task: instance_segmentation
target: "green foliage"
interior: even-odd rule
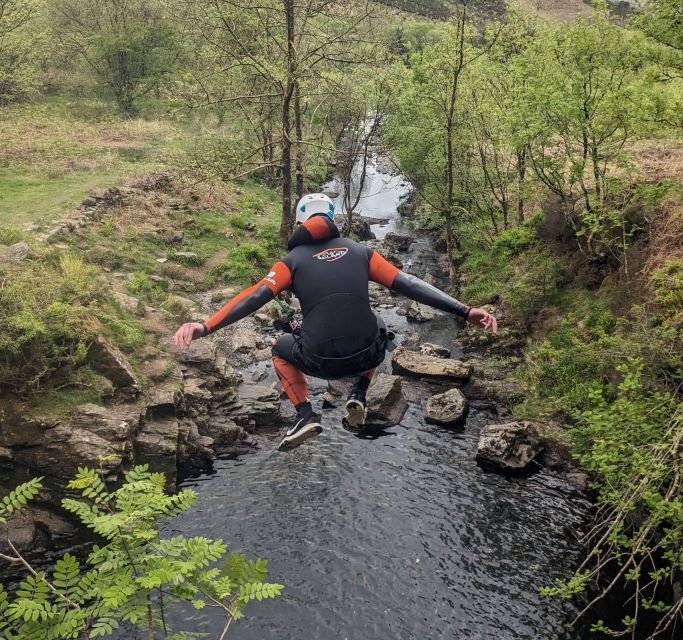
[[[132,274],[132,278],[126,282],[126,288],[128,292],[135,296],[141,297],[152,303],[159,304],[167,298],[168,281],[164,279],[156,280],[152,280],[147,272],[139,271]]]
[[[683,438],[683,405],[672,393],[649,390],[643,378],[643,364],[637,359],[617,368],[623,379],[617,388],[616,399],[607,398],[602,390],[596,387],[589,392],[586,407],[576,414],[576,423],[572,429],[581,466],[601,480],[595,486],[598,492],[598,516],[588,540],[591,551],[574,576],[542,590],[544,594],[568,598],[585,591],[608,566],[634,590],[632,614],[622,618],[622,629],[611,629],[601,620],[592,629],[617,636],[634,629],[642,611],[653,610],[660,614],[657,630],[664,630],[676,623],[677,602],[663,602],[660,594],[672,575],[676,575],[683,567],[683,499],[678,470],[680,463],[680,449]],[[609,592],[618,581],[613,580],[605,592]]]
[[[495,239],[492,247],[485,249],[473,247],[461,268],[467,275],[467,281],[462,293],[463,298],[477,304],[487,302],[498,295],[514,315],[522,319],[529,318],[545,305],[551,302],[557,291],[557,283],[562,271],[562,263],[550,253],[549,247],[537,240],[534,228],[524,225],[501,232]]]
[[[42,0],[0,0],[0,105],[35,92],[39,85],[40,66],[45,34],[38,20],[44,6]]]
[[[230,253],[223,265],[212,268],[209,275],[218,280],[227,281],[247,282],[253,278],[263,274],[264,269],[267,269],[271,264],[271,257],[262,245],[253,243],[246,243],[239,246]]]
[[[100,287],[95,271],[75,254],[62,252],[39,255],[33,259],[0,270],[0,317],[4,330],[0,340],[0,386],[24,394],[46,389],[56,371],[76,370],[84,365],[90,341],[102,333],[124,349],[137,348],[144,340],[144,335],[135,321],[118,309],[107,290]],[[67,388],[68,378],[59,383]],[[77,382],[77,374],[71,381]]]
[[[5,637],[20,640],[71,638],[96,638],[110,635],[124,622],[147,627],[151,636],[169,638],[199,637],[189,632],[172,633],[165,623],[164,608],[177,601],[191,602],[198,609],[208,604],[224,611],[224,634],[233,621],[243,617],[247,602],[280,596],[283,585],[264,582],[268,573],[266,561],[259,559],[248,561],[242,554],[233,553],[223,560],[227,548],[222,540],[177,535],[162,539],[160,531],[168,520],[190,508],[196,500],[196,494],[188,489],[171,496],[164,491],[166,480],[163,474],[150,473],[146,466],[138,466],[128,472],[121,487],[110,491],[96,471],[82,467],[68,487],[80,493],[80,498],[64,498],[62,505],[106,541],[103,546],[93,545],[84,566],[68,552],[50,570],[26,576],[12,597],[0,585],[0,630]],[[41,479],[35,479],[16,488],[0,504],[0,524],[3,514],[20,508],[39,492]]]
[[[0,226],[0,245],[10,245],[23,240],[26,238],[26,234],[21,230],[15,227],[7,226]]]
[[[38,494],[42,486],[42,476],[31,480],[18,486],[14,489],[0,501],[0,524],[6,523],[5,514],[10,514],[19,510]]]
[[[174,68],[180,52],[173,29],[167,18],[163,3],[137,0],[121,4],[106,2],[102,0],[87,0],[83,2],[66,1],[52,8],[50,16],[54,36],[60,41],[66,53],[80,58],[95,75],[101,90],[114,98],[122,113],[134,116],[138,111],[138,100],[159,87]]]
[[[683,310],[683,260],[670,260],[663,266],[653,272],[651,279],[657,303],[668,308],[669,311],[676,310]]]

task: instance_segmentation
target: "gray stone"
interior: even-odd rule
[[[86,430],[96,434],[109,441],[122,441],[131,439],[140,426],[140,409],[136,407],[122,406],[113,408],[90,404],[79,406],[75,409],[71,419],[71,424],[73,428]]]
[[[476,454],[477,459],[504,471],[520,471],[526,469],[531,462],[543,451],[543,445],[538,426],[531,422],[525,421],[516,421],[502,424],[490,424],[483,427],[481,431]]]
[[[177,349],[173,344],[169,344],[177,360],[186,370],[190,367],[195,369],[204,376],[215,376],[223,382],[229,384],[235,384],[240,381],[241,377],[229,364],[225,355],[218,352],[216,344],[210,339],[206,338],[199,340],[194,340],[186,350]]]
[[[427,422],[440,425],[447,426],[457,425],[463,421],[466,416],[468,408],[468,404],[467,400],[459,389],[455,388],[433,396],[428,401],[425,410],[425,418]]]
[[[398,376],[381,373],[374,377],[367,394],[367,412],[366,423],[384,426],[399,424],[407,408],[408,404],[402,393],[402,379]]]
[[[405,314],[409,319],[419,322],[424,322],[432,320],[441,314],[437,311],[426,305],[415,301],[412,301],[408,303]]]
[[[41,440],[33,439],[27,443],[28,447],[15,449],[14,452],[17,463],[28,467],[42,474],[63,479],[70,479],[76,474],[78,467],[102,468],[107,472],[117,470],[125,460],[131,460],[130,442],[126,440],[110,440],[90,430],[74,427],[70,425],[59,425],[43,432]]]
[[[30,254],[30,247],[24,242],[18,242],[11,245],[4,250],[0,255],[0,260],[3,260],[7,262],[20,262],[28,258]]]
[[[97,199],[93,197],[89,197],[85,199],[84,199],[81,204],[85,207],[93,207],[97,205]]]
[[[116,290],[113,290],[113,294],[116,299],[121,305],[124,309],[132,313],[136,313],[140,307],[140,300],[137,298]]]
[[[392,372],[397,374],[423,378],[436,381],[466,381],[471,376],[471,367],[457,360],[439,358],[415,352],[399,347],[394,351],[392,361]]]
[[[196,258],[197,254],[194,252],[175,252],[174,255],[175,257],[186,258]]]
[[[104,339],[100,338],[91,344],[88,353],[88,360],[90,365],[94,370],[110,380],[117,388],[128,387],[137,392],[140,388],[139,383],[129,363],[124,355],[116,348],[108,344]]]
[[[410,248],[411,244],[415,242],[415,239],[410,236],[389,232],[386,235],[382,241],[384,245],[394,252],[407,252]]]
[[[244,325],[238,325],[232,332],[230,337],[234,352],[239,353],[250,353],[257,349],[262,347],[263,342],[257,333],[249,327]]]
[[[182,243],[184,239],[184,231],[178,231],[170,230],[164,234],[164,242],[167,244],[178,243]]]
[[[237,398],[233,402],[229,409],[229,417],[239,425],[245,427],[279,426],[283,420],[280,411],[280,393],[273,388],[261,385],[251,384],[245,384],[240,386]]]
[[[215,446],[220,447],[234,444],[246,438],[246,433],[244,429],[233,421],[227,418],[215,419],[208,418],[201,426],[198,422],[199,434],[212,438]]]
[[[38,532],[33,517],[25,510],[21,510],[10,514],[6,517],[7,521],[6,525],[8,538],[19,552],[29,551],[34,547]],[[0,536],[0,552],[13,555],[13,553],[5,540],[5,536]]]
[[[148,463],[151,469],[165,473],[169,486],[175,485],[177,471],[177,457],[179,438],[179,422],[174,416],[165,416],[158,418],[145,420],[134,441],[135,460],[137,464]]]
[[[422,354],[434,357],[448,359],[451,357],[451,350],[444,346],[431,343],[423,343],[419,345],[419,349]]]

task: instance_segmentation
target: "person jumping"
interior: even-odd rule
[[[370,309],[368,281],[374,281],[419,302],[453,314],[471,323],[497,333],[497,319],[482,308],[470,308],[420,279],[399,270],[376,251],[348,238],[342,238],[334,222],[335,207],[330,198],[321,193],[304,195],[296,206],[297,227],[288,240],[288,254],[274,264],[266,276],[254,285],[238,294],[221,309],[204,322],[184,323],[174,335],[176,346],[187,348],[193,339],[204,337],[253,313],[284,291],[289,290],[299,299],[303,317],[302,329],[291,334],[284,334],[273,343],[272,353],[275,370],[287,396],[297,411],[295,423],[286,433],[279,445],[280,450],[293,449],[310,437],[323,431],[319,415],[314,412],[308,394],[306,375],[329,380],[355,376],[355,381],[346,405],[347,413],[345,425],[353,431],[363,427],[366,410],[366,394],[375,370],[384,359],[390,337],[383,320]]]

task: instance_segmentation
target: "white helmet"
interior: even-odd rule
[[[332,221],[334,218],[335,206],[331,199],[326,195],[322,193],[306,194],[299,201],[296,208],[296,223],[305,222],[311,215],[325,213]]]

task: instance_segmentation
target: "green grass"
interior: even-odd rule
[[[122,119],[109,103],[85,99],[71,101],[61,97],[51,97],[37,103],[12,105],[0,108],[0,140],[4,141],[0,149],[0,224],[23,224],[40,219],[54,219],[80,203],[91,188],[112,186],[127,178],[134,177],[173,163],[183,152],[186,142],[184,134],[185,124],[168,114],[155,113],[153,119]]]

